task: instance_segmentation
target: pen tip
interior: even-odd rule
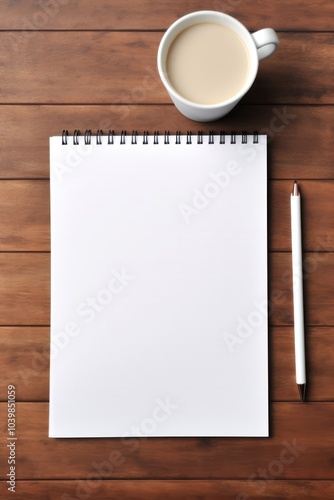
[[[299,195],[299,190],[297,181],[295,179],[293,186],[292,195],[297,196]]]
[[[306,384],[297,384],[298,389],[301,401],[305,401],[306,389]]]

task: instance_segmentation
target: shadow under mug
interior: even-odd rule
[[[243,24],[234,18],[224,13],[213,11],[199,11],[188,14],[182,17],[172,24],[165,33],[160,43],[158,51],[157,60],[158,69],[161,80],[175,105],[180,112],[188,118],[197,121],[203,122],[216,120],[224,116],[233,109],[238,102],[248,91],[252,85],[256,77],[258,70],[259,61],[268,57],[278,48],[279,42],[276,32],[271,28],[266,28],[250,34]],[[184,97],[174,88],[169,79],[167,69],[167,60],[168,52],[173,42],[179,34],[187,28],[200,23],[211,23],[220,24],[232,30],[240,36],[247,48],[249,59],[249,72],[245,83],[241,89],[232,97],[224,101],[213,104],[201,104],[191,101]]]

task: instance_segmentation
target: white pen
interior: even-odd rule
[[[297,181],[294,181],[293,190],[291,196],[291,227],[292,251],[293,294],[294,324],[295,359],[296,380],[301,400],[304,401],[306,389],[305,345],[304,332],[304,318],[303,295],[302,239],[301,222],[301,199]]]

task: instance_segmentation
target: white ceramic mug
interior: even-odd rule
[[[266,28],[258,31],[252,34],[236,19],[224,13],[213,11],[199,11],[188,14],[182,17],[172,24],[165,33],[159,45],[157,60],[159,75],[174,104],[183,115],[193,120],[200,121],[210,121],[218,119],[226,115],[239,101],[247,92],[252,85],[256,77],[258,70],[259,61],[268,57],[278,48],[279,43],[278,38],[274,30],[270,28]],[[229,99],[215,104],[201,104],[191,101],[184,97],[174,88],[169,79],[166,67],[167,56],[170,46],[178,35],[187,28],[200,23],[214,23],[223,25],[232,30],[241,37],[247,49],[249,57],[249,71],[246,81],[241,89]]]

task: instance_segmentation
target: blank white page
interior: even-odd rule
[[[160,136],[158,145],[150,135],[146,143],[141,135],[133,145],[130,137],[116,136],[112,145],[105,136],[98,145],[94,136],[87,146],[82,136],[76,146],[71,136],[64,146],[61,137],[50,138],[51,214],[51,347],[49,436],[54,437],[184,436],[268,436],[267,265],[267,177],[266,136],[259,136],[256,145],[250,134],[245,144],[238,135],[233,144],[229,135],[221,145],[218,135],[211,144],[208,136],[203,135],[203,143],[198,145],[196,136],[189,145],[185,136],[170,136],[169,145]]]

